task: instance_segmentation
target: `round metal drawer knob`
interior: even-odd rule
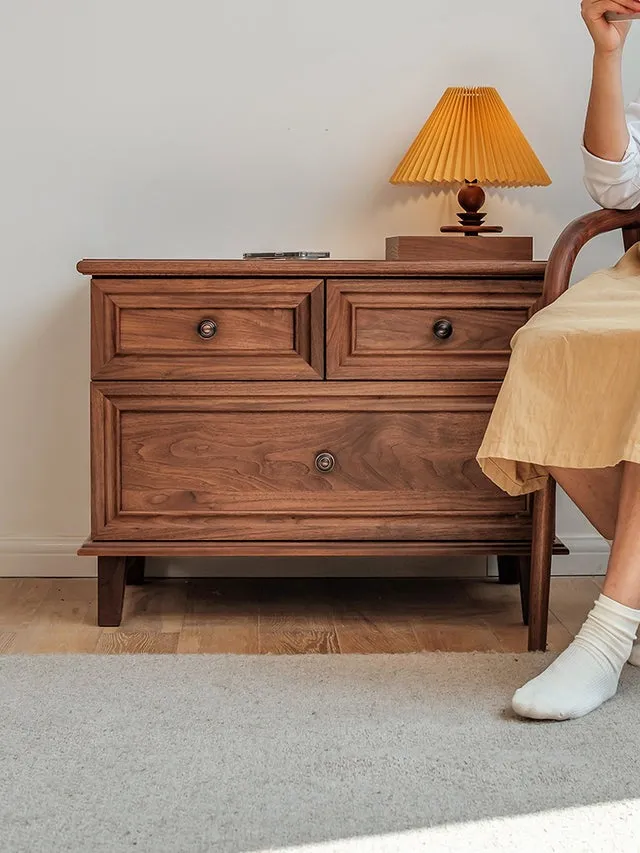
[[[214,337],[217,331],[217,324],[212,320],[208,319],[204,319],[199,323],[197,331],[200,337],[204,339],[210,339]]]
[[[433,328],[433,334],[438,338],[444,340],[450,338],[453,333],[453,324],[448,320],[442,319],[435,322]]]
[[[316,455],[315,464],[316,469],[322,473],[329,473],[335,468],[335,458],[331,453],[323,452]]]

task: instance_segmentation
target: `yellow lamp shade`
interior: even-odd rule
[[[547,186],[552,181],[494,87],[453,87],[448,88],[390,179],[393,184],[478,182],[485,185],[500,187]]]

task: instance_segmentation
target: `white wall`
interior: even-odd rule
[[[89,530],[88,429],[87,409],[89,368],[88,282],[73,269],[80,257],[239,257],[244,250],[305,248],[329,249],[336,258],[383,257],[386,234],[436,233],[441,222],[454,218],[454,196],[388,186],[387,177],[448,85],[496,85],[554,180],[550,188],[488,192],[490,220],[506,225],[506,234],[534,234],[536,258],[545,258],[564,224],[594,206],[583,188],[579,146],[590,77],[591,45],[575,3],[548,0],[451,4],[435,0],[170,0],[22,0],[4,5],[0,27],[0,142],[3,166],[0,187],[0,262],[2,266],[0,469],[0,571],[42,570],[44,554],[53,573],[72,565],[68,555]],[[579,259],[577,274],[614,262],[621,252],[619,238],[603,237]],[[563,500],[559,510],[559,533],[572,538],[592,535],[586,523]],[[640,25],[627,50],[627,67],[640,56]]]

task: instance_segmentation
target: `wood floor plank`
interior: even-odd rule
[[[0,624],[4,630],[15,630],[30,627],[40,606],[50,596],[54,580],[46,578],[13,578],[11,579],[0,579],[0,593],[1,613]]]
[[[333,607],[328,603],[321,605],[316,601],[310,601],[306,604],[301,600],[294,604],[289,602],[278,604],[262,605],[259,611],[260,633],[277,633],[314,630],[319,631],[333,631],[335,627]]]
[[[14,647],[14,652],[25,653],[90,653],[94,651],[101,631],[96,625],[94,615],[96,595],[96,584],[94,579],[53,579],[48,594],[39,605],[30,626],[17,631]]]
[[[95,651],[100,654],[138,654],[142,653],[155,654],[171,654],[177,652],[179,633],[151,633],[117,630],[115,631],[103,631],[98,641]]]
[[[0,632],[0,654],[8,654],[12,653],[15,644],[16,634],[15,632]]]
[[[17,630],[13,649],[14,653],[37,654],[91,653],[95,652],[98,641],[101,635],[102,629],[96,626],[80,625],[54,625],[46,628],[38,625],[31,629]]]
[[[258,621],[256,616],[246,619],[240,617],[236,620],[230,619],[221,624],[204,624],[200,626],[183,628],[179,635],[177,652],[187,654],[259,654]]]
[[[330,581],[326,579],[311,578],[305,580],[295,578],[291,579],[271,579],[261,585],[258,600],[261,628],[277,630],[285,628],[289,630],[330,630],[333,626],[333,615],[335,600]]]
[[[415,624],[459,624],[463,626],[476,623],[480,628],[495,619],[502,621],[516,619],[522,622],[518,587],[501,585],[493,580],[429,579],[407,579],[404,583],[392,582],[386,590],[379,588],[376,602],[367,602],[367,608],[374,607],[388,618],[395,616],[402,620],[408,618]]]
[[[256,596],[256,585],[243,580],[222,579],[214,581],[199,581],[188,584],[184,618],[178,645],[178,652],[190,654],[222,654],[226,653],[245,654],[259,654],[258,624],[259,620],[259,606]]]
[[[496,625],[492,629],[499,641],[500,646],[495,650],[512,653],[523,653],[528,651],[528,628],[518,625]],[[549,624],[547,650],[558,653],[564,650],[570,643],[574,636],[559,623]]]
[[[294,579],[287,581],[277,580],[265,585],[261,591],[259,609],[259,646],[261,654],[334,654],[340,652],[334,617],[334,603],[331,598],[328,579],[313,578],[308,580]]]
[[[550,597],[550,611],[559,622],[574,636],[579,630],[593,606],[601,591],[597,584],[590,579],[581,577],[577,578],[555,578],[552,585]]]
[[[286,631],[275,632],[260,632],[260,654],[296,655],[301,654],[336,654],[341,653],[337,635],[335,630],[306,630]]]
[[[122,627],[102,629],[96,626],[96,579],[22,579],[0,579],[0,653],[96,652],[107,653],[237,653],[241,654],[370,653],[395,653],[437,650],[525,652],[527,648],[527,630],[522,623],[518,587],[500,585],[493,580],[409,579],[230,579],[199,581],[147,581],[142,588],[128,587]],[[566,647],[582,623],[599,591],[599,578],[553,578],[549,622],[549,649],[559,651]]]
[[[415,589],[415,584],[404,579],[332,579],[329,583],[335,613],[334,620],[341,654],[400,653],[415,653],[421,650],[413,628],[409,603],[412,599],[409,591]]]
[[[336,631],[341,654],[388,654],[415,653],[421,650],[416,636],[411,625],[403,626],[381,623],[377,624],[372,622],[363,616],[336,622]]]
[[[423,624],[419,625],[414,625],[414,630],[421,650],[426,651],[459,652],[467,652],[471,651],[484,652],[495,651],[500,644],[496,635],[488,625],[483,626],[474,624],[466,627],[454,625],[435,625],[431,626]]]
[[[131,632],[152,633],[179,633],[183,626],[189,589],[188,581],[179,579],[161,580],[147,579],[142,585],[128,586],[125,593],[122,624]]]
[[[523,625],[519,586],[503,585],[493,580],[477,582],[464,582],[460,589],[459,608],[450,613],[445,609],[443,614],[445,625],[457,625],[461,623],[468,626],[468,630],[473,630],[476,625],[486,625],[497,640],[497,644],[492,648],[478,648],[473,650],[498,651],[519,653],[528,651],[528,628]],[[557,652],[562,651],[571,642],[573,635],[562,625],[554,614],[550,611],[548,633],[548,650]],[[445,589],[443,594],[454,595],[453,589]],[[457,650],[465,650],[463,640]],[[469,646],[475,642],[469,635]],[[486,642],[488,637],[479,633],[478,638],[483,636]],[[552,590],[555,583],[557,579],[552,580]]]

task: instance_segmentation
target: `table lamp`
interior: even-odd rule
[[[448,88],[390,179],[391,184],[463,184],[457,196],[463,211],[457,214],[461,224],[441,226],[441,231],[461,233],[467,236],[477,236],[483,233],[501,233],[503,228],[497,225],[482,225],[487,213],[480,211],[486,199],[481,185],[500,187],[546,186],[552,181],[494,87],[453,87]]]

